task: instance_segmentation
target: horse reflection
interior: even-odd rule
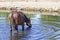
[[[19,32],[14,33],[10,32],[10,40],[19,40],[24,37],[27,36],[25,32],[23,30],[20,34]]]

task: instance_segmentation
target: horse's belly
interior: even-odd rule
[[[22,25],[24,23],[18,23],[18,25]]]
[[[20,21],[22,20],[18,21],[18,25],[20,25],[24,24],[24,21]]]

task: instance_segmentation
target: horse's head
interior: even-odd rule
[[[28,20],[26,23],[27,26],[31,27],[32,25],[31,26],[31,21],[29,17]]]

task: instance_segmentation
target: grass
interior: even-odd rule
[[[7,12],[0,12],[0,17],[7,17],[9,13]],[[27,13],[25,14],[28,18],[33,17],[34,14]]]
[[[29,18],[30,18],[34,16],[34,14],[24,14]]]
[[[41,15],[41,20],[43,21],[40,21],[44,24],[47,24],[55,26],[60,28],[60,22],[59,24],[60,20],[60,16],[56,16],[48,15]],[[56,31],[58,30],[53,29]]]
[[[0,17],[7,17],[9,13],[7,12],[0,12]]]
[[[56,16],[48,15],[41,15],[41,19],[47,21],[51,21],[60,22],[60,16]]]

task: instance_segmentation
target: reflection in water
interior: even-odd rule
[[[58,38],[58,35],[60,37],[60,16],[56,16],[46,15],[41,15],[41,23],[45,25],[44,26],[48,27],[50,30],[53,30],[53,35],[51,35],[50,40],[57,40],[55,39],[60,40],[60,38]]]
[[[1,14],[0,17],[0,39],[3,40],[59,40],[60,38],[60,17],[58,16],[50,16],[37,14],[31,15],[31,18],[30,16],[30,14],[26,16],[30,17],[31,19],[32,27],[30,30],[26,30],[27,26],[25,24],[25,31],[23,32],[21,32],[21,28],[19,26],[18,30],[19,29],[18,31],[20,32],[16,32],[12,31],[14,32],[9,32],[10,30],[8,23],[8,22],[7,18],[8,14]],[[9,36],[9,34],[10,34],[10,35]]]
[[[14,32],[16,33],[10,32],[10,40],[19,40],[24,37],[27,36],[25,32],[23,31],[21,32]]]

